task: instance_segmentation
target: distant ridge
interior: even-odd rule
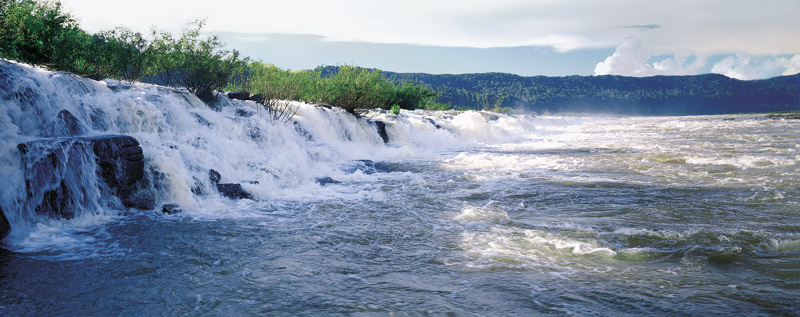
[[[476,109],[499,106],[539,113],[552,113],[567,112],[648,115],[691,115],[800,110],[800,74],[776,77],[768,79],[743,81],[716,74],[681,76],[632,77],[611,75],[597,76],[565,76],[561,77],[533,76],[528,77],[505,73],[460,74],[456,75],[441,74],[381,72],[391,81],[401,82],[410,80],[431,87],[442,95],[439,101],[457,106]],[[324,67],[324,71],[335,71],[335,67]]]

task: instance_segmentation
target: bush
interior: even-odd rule
[[[401,109],[400,105],[395,104],[395,105],[392,106],[391,109],[390,108],[392,114],[397,115],[398,115]]]
[[[155,74],[155,78],[167,85],[187,88],[190,92],[195,93],[205,90],[215,90],[225,86],[229,83],[234,72],[246,66],[247,58],[240,58],[239,52],[235,50],[230,51],[221,49],[223,45],[214,34],[206,38],[201,38],[200,33],[205,21],[199,20],[188,25],[179,38],[175,38],[169,33],[152,32],[154,39],[149,48],[150,73]]]
[[[341,66],[336,73],[329,77],[323,79],[321,87],[322,89],[320,97],[321,101],[344,109],[349,112],[354,113],[364,109],[377,108],[384,108],[391,104],[394,99],[394,85],[381,76],[379,71],[375,70],[369,70],[352,66]]]
[[[85,57],[89,55],[88,47],[91,42],[91,36],[79,29],[76,21],[69,14],[62,12],[60,2],[40,3],[30,0],[0,0],[0,57],[21,60],[33,64],[84,74],[89,64]]]
[[[293,72],[281,69],[273,65],[259,62],[253,62],[247,67],[246,71],[241,73],[238,77],[243,78],[239,87],[253,95],[260,95],[262,103],[273,121],[282,121],[287,122],[297,113],[297,107],[292,105],[287,101],[301,100],[302,89],[307,88],[318,76],[310,72],[305,71],[297,72]]]
[[[439,96],[432,90],[424,86],[418,85],[411,81],[406,81],[398,87],[396,87],[394,94],[394,103],[398,105],[403,109],[409,109],[409,110],[418,108],[426,104],[433,103]]]
[[[94,63],[96,73],[105,77],[110,77],[133,82],[146,76],[149,67],[150,49],[150,43],[141,33],[132,31],[125,28],[118,27],[110,31],[106,31],[96,34],[93,38],[93,44],[94,48],[92,54],[95,58]]]

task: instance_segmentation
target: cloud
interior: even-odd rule
[[[744,80],[760,79],[783,75],[792,75],[800,72],[800,54],[795,54],[792,58],[782,57],[756,57],[743,55],[729,56],[713,66],[710,72],[721,74],[733,78]]]
[[[703,56],[690,55],[686,54],[675,54],[660,61],[648,62],[654,54],[651,53],[636,40],[629,40],[620,45],[614,53],[603,61],[597,64],[595,68],[595,75],[614,75],[637,76],[674,75],[686,75],[697,74],[706,64],[707,58]]]
[[[622,0],[599,1],[589,0],[499,0],[493,1],[471,0],[425,0],[387,1],[360,0],[324,1],[320,0],[268,1],[229,0],[221,7],[217,1],[199,0],[143,0],[110,4],[104,0],[62,0],[81,20],[84,26],[91,31],[109,29],[118,24],[145,30],[154,25],[170,30],[176,30],[189,21],[200,18],[208,18],[208,29],[220,32],[304,34],[318,34],[332,40],[361,42],[480,48],[537,45],[568,51],[584,48],[613,48],[644,31],[650,32],[647,46],[667,51],[688,51],[703,55],[744,53],[759,55],[800,53],[800,20],[796,16],[800,9],[800,0],[733,1],[727,0],[662,0],[656,1]]]
[[[651,61],[652,57],[656,55],[640,42],[636,40],[629,40],[620,45],[612,55],[596,65],[594,73],[600,75],[648,76],[663,75],[691,75],[706,72],[716,73],[742,80],[763,79],[783,75],[792,75],[800,72],[800,53],[792,56],[757,56],[745,54],[740,54],[728,56],[713,64],[709,64],[708,58],[704,56],[681,54],[671,54],[658,61]]]

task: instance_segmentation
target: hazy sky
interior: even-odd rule
[[[228,45],[254,58],[292,69],[312,68],[319,65],[351,64],[403,72],[458,73],[499,71],[528,75],[566,75],[615,74],[637,76],[692,74],[714,72],[742,79],[762,78],[800,73],[800,0],[604,0],[534,0],[454,1],[418,0],[392,1],[370,0],[326,1],[297,0],[285,1],[246,1],[242,0],[214,1],[154,1],[62,0],[63,5],[78,18],[84,28],[92,32],[122,26],[144,31],[154,26],[166,31],[179,31],[187,22],[203,18],[207,20],[207,30],[217,33]]]

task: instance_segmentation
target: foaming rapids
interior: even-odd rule
[[[209,179],[208,172],[212,168],[222,174],[222,183],[238,183],[258,201],[354,198],[380,194],[366,190],[354,192],[341,186],[321,186],[316,180],[327,177],[340,181],[357,181],[363,171],[347,171],[358,160],[378,161],[429,158],[444,151],[474,147],[484,143],[512,140],[529,127],[523,119],[472,112],[405,112],[399,116],[373,111],[362,117],[334,108],[321,107],[295,102],[298,112],[291,122],[273,122],[252,101],[230,100],[222,93],[209,106],[187,91],[144,84],[132,84],[112,80],[96,81],[61,73],[49,72],[13,62],[0,61],[0,78],[2,82],[0,123],[4,136],[0,142],[2,167],[5,187],[0,202],[14,229],[7,241],[13,248],[24,245],[37,230],[42,230],[38,223],[54,221],[83,226],[120,214],[125,208],[114,202],[94,175],[94,155],[88,149],[66,149],[57,141],[51,150],[66,158],[57,162],[68,171],[39,170],[59,180],[50,180],[48,184],[60,184],[62,179],[71,190],[65,192],[75,199],[73,220],[57,219],[34,213],[30,202],[43,200],[26,198],[52,189],[37,183],[27,185],[17,144],[39,140],[55,140],[77,134],[81,136],[128,135],[139,141],[144,155],[146,180],[153,188],[156,204],[177,203],[190,215],[236,215],[226,212],[241,204],[220,196]],[[376,130],[376,120],[386,121],[389,143],[385,144]],[[63,120],[65,110],[73,120]]]

